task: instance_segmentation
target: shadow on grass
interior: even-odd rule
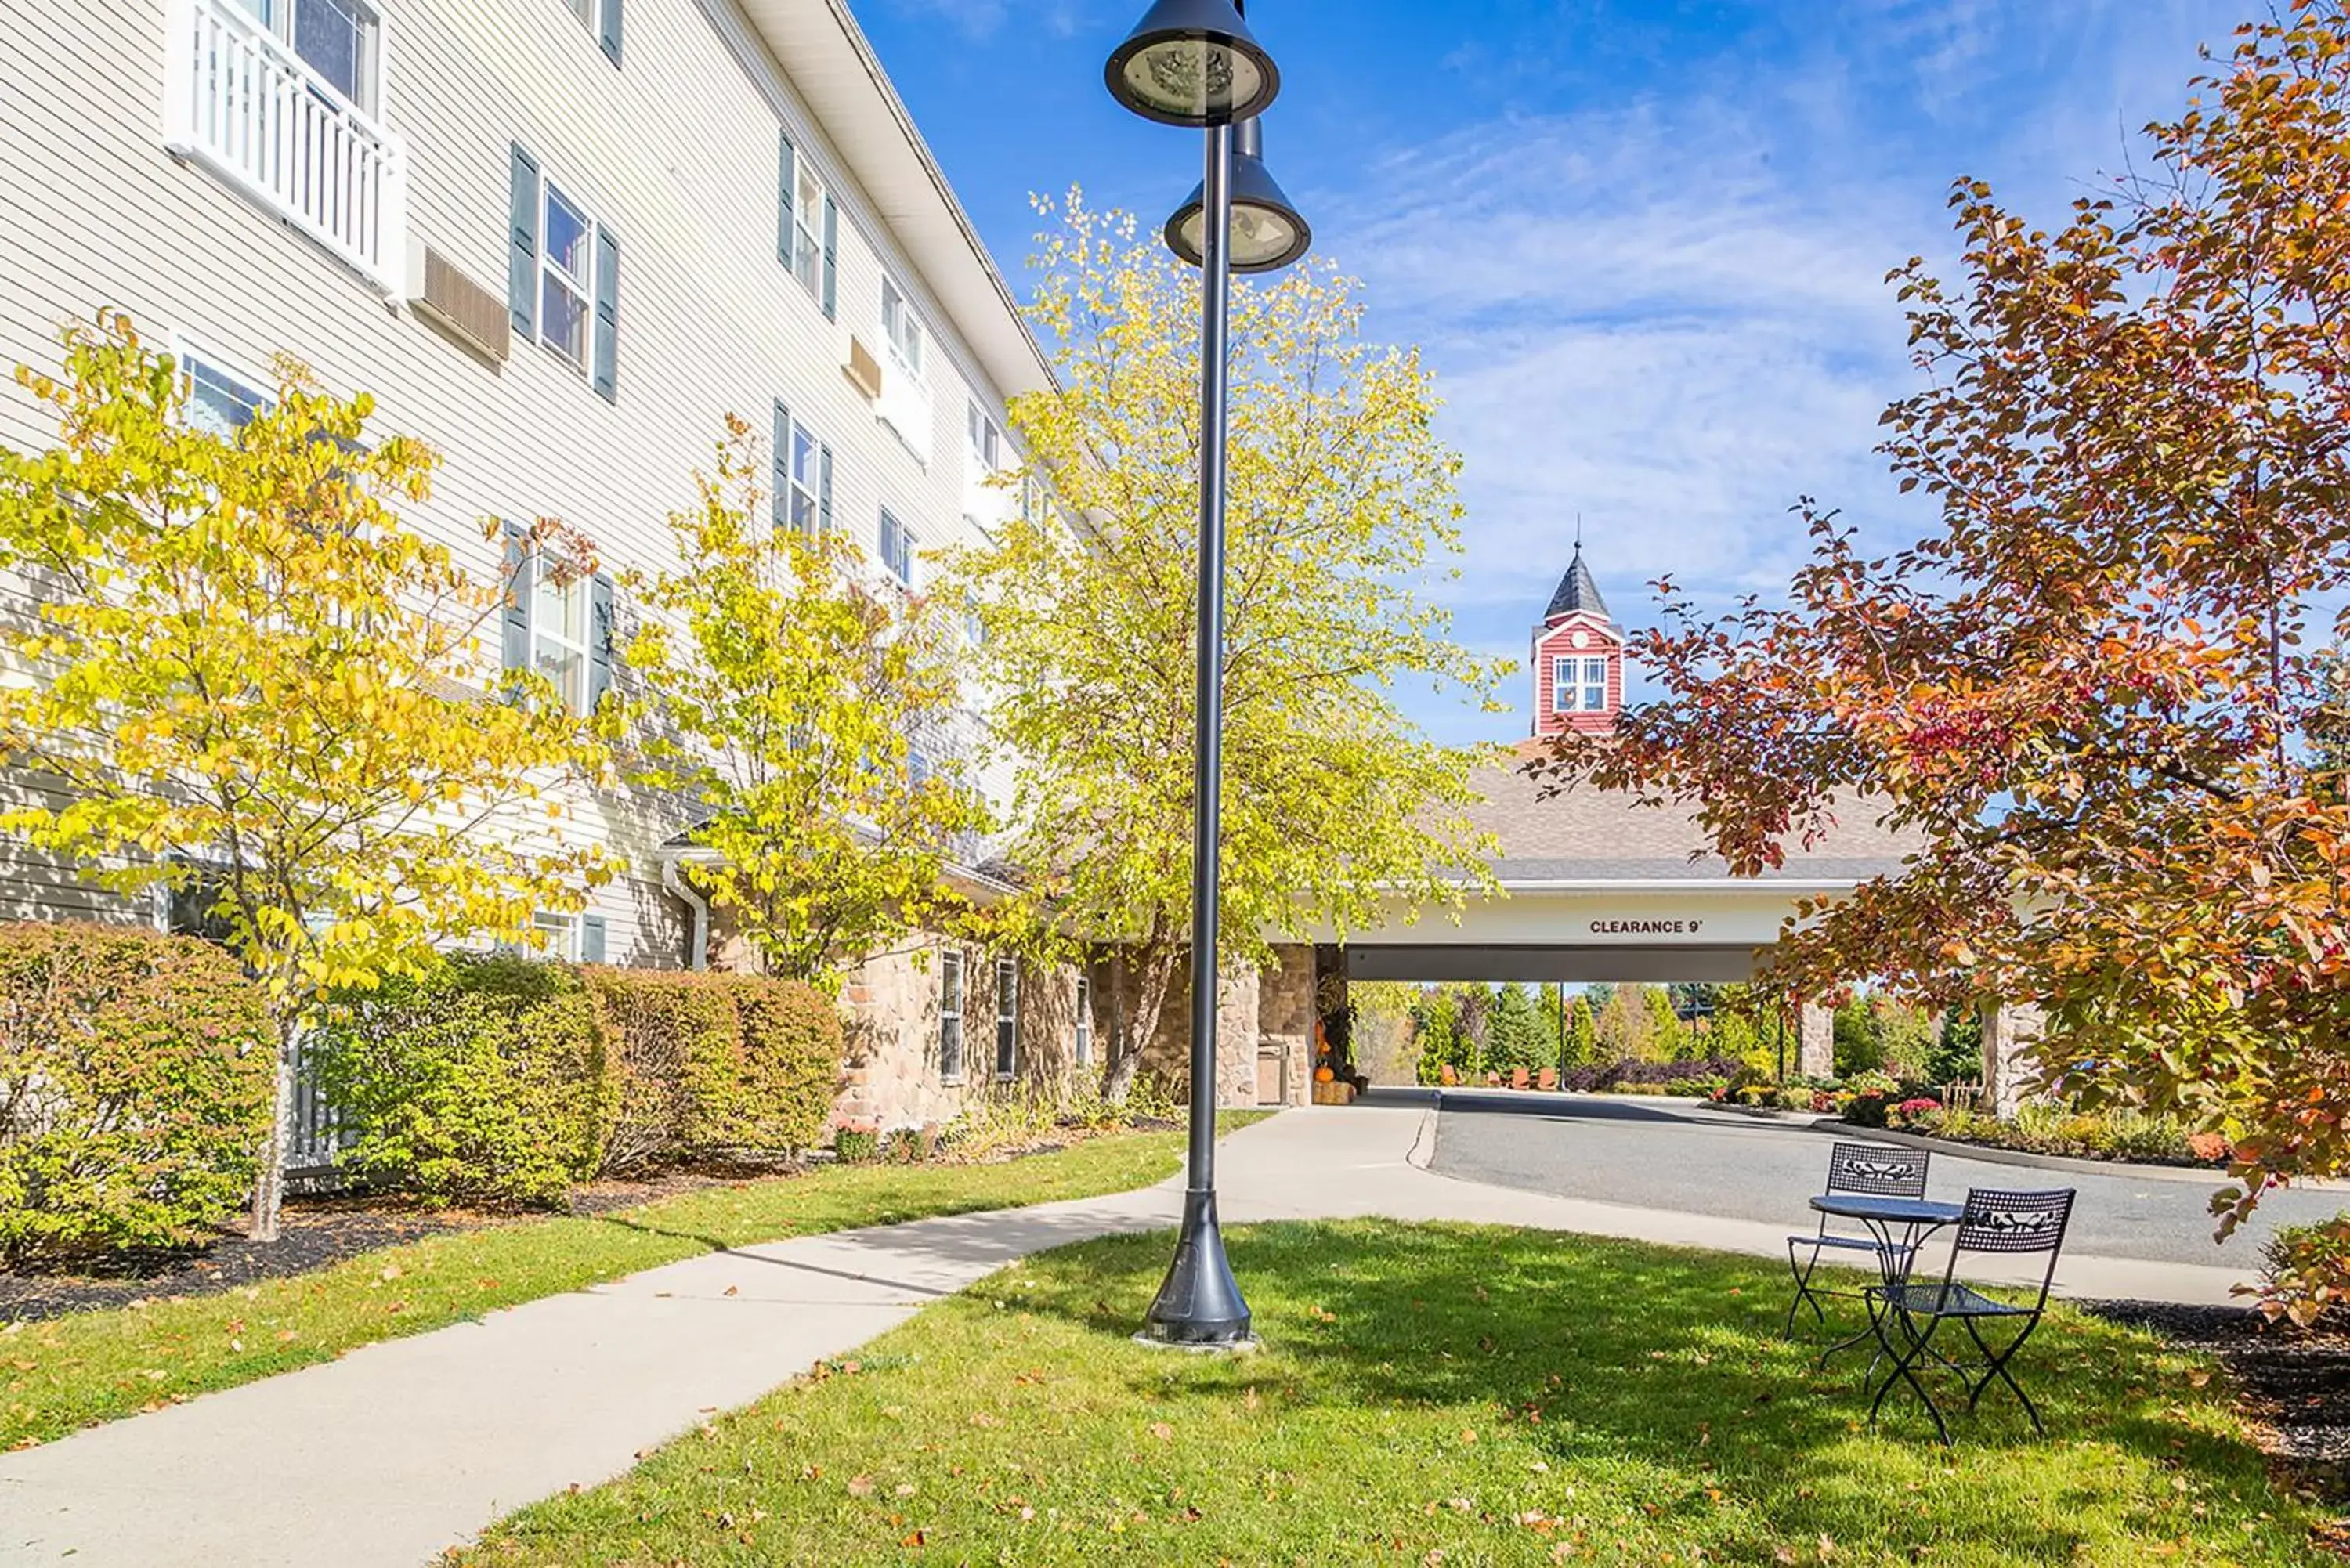
[[[862,1348],[857,1365],[792,1386],[671,1446],[618,1483],[534,1505],[455,1562],[587,1568],[891,1561],[1059,1563],[1661,1562],[2125,1565],[2160,1561],[2271,1567],[2314,1563],[2308,1510],[2272,1490],[2241,1426],[2194,1359],[2145,1334],[2059,1312],[2019,1366],[2053,1430],[2042,1440],[2011,1402],[1955,1421],[1958,1447],[1944,1450],[1912,1404],[1872,1434],[1858,1356],[1818,1373],[1814,1345],[1780,1338],[1786,1280],[1769,1262],[1526,1231],[1363,1220],[1233,1227],[1229,1250],[1266,1346],[1254,1357],[1201,1357],[1142,1349],[1131,1342],[1172,1251],[1166,1230],[1083,1241],[1024,1258]],[[979,1265],[973,1237],[950,1223],[897,1234],[902,1278]]]
[[[1933,1386],[1959,1445],[1944,1451],[1907,1389],[1888,1397],[1881,1428],[1867,1430],[1866,1353],[1849,1352],[1823,1373],[1814,1363],[1825,1337],[1783,1338],[1785,1278],[1765,1263],[1690,1251],[1475,1226],[1348,1222],[1236,1228],[1228,1233],[1232,1260],[1272,1356],[1208,1359],[1178,1381],[1129,1364],[1127,1390],[1137,1401],[1225,1404],[1277,1375],[1287,1410],[1482,1407],[1558,1468],[1630,1460],[1703,1482],[1678,1499],[1657,1498],[1663,1511],[1711,1512],[1714,1491],[1777,1501],[1792,1533],[1872,1540],[1902,1513],[1912,1481],[1968,1469],[1981,1474],[2002,1561],[2072,1561],[2081,1544],[2076,1511],[2112,1507],[2110,1459],[2266,1494],[2262,1458],[2231,1419],[2192,1419],[2185,1361],[2156,1339],[2057,1308],[2014,1368],[2043,1409],[2051,1436],[2041,1438],[2004,1390],[1993,1389],[1970,1416],[1963,1388],[1946,1372]],[[1082,1291],[1047,1266],[1022,1304],[1121,1340],[1130,1334],[1157,1283],[1170,1238],[1147,1235],[1089,1244]],[[2035,1494],[2045,1511],[2034,1524],[1993,1496],[2017,1487]],[[1831,1315],[1835,1339],[1864,1326]]]

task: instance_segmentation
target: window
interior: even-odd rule
[[[533,667],[551,681],[567,709],[577,714],[588,711],[591,579],[553,560],[542,558],[535,587],[531,618]]]
[[[563,0],[577,19],[598,42],[606,55],[618,66],[620,57],[623,0]]]
[[[1553,704],[1555,712],[1567,712],[1575,711],[1576,705],[1575,660],[1570,658],[1561,657],[1554,659],[1553,686]]]
[[[910,534],[885,506],[880,514],[880,554],[883,564],[898,582],[909,587],[913,584],[913,543]]]
[[[959,1083],[963,1075],[964,956],[959,950],[942,953],[941,973],[941,1072],[942,1080],[949,1084]]]
[[[1582,660],[1582,706],[1586,711],[1604,711],[1607,706],[1607,661],[1603,658],[1588,658]]]
[[[796,420],[780,401],[775,408],[775,524],[811,535],[820,531],[819,441],[803,421]]]
[[[584,373],[588,369],[594,224],[550,180],[545,183],[541,291],[540,341]]]
[[[321,83],[364,113],[374,115],[380,110],[381,22],[373,6],[361,0],[238,0],[244,9],[288,46]]]
[[[821,295],[824,247],[821,228],[827,196],[822,182],[806,157],[794,160],[792,214],[789,265],[794,275],[813,294]]]
[[[1002,431],[974,401],[967,405],[967,426],[971,454],[983,473],[993,473],[1002,468]]]
[[[999,1080],[1007,1080],[1014,1076],[1017,1064],[1017,1023],[1018,970],[1016,961],[1008,958],[997,960],[996,968],[996,1012],[995,1075]]]
[[[924,332],[912,309],[894,283],[885,277],[882,284],[882,333],[896,360],[911,379],[920,381],[924,375]]]
[[[1090,1065],[1093,1054],[1093,1031],[1091,1014],[1091,989],[1089,977],[1080,973],[1076,981],[1075,1055],[1077,1065]]]
[[[934,774],[934,766],[928,753],[918,748],[909,748],[907,767],[910,784],[918,788],[928,783]]]
[[[1607,659],[1565,657],[1555,658],[1553,675],[1553,708],[1555,712],[1605,711],[1607,706]]]
[[[240,431],[271,401],[265,394],[213,363],[192,355],[182,354],[181,366],[189,379],[189,398],[184,415],[192,426],[210,434],[230,436]]]
[[[536,956],[568,961],[577,961],[581,922],[577,915],[541,912],[534,915],[533,927],[542,939],[542,944],[534,950]]]

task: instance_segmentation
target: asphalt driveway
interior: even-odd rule
[[[1814,1224],[1805,1201],[1821,1189],[1833,1135],[1801,1122],[1762,1119],[1684,1102],[1633,1097],[1451,1090],[1442,1092],[1433,1170],[1464,1179],[1579,1199],[1787,1224],[1792,1233]],[[2287,1190],[2270,1195],[2251,1222],[2223,1245],[2214,1242],[2208,1200],[2221,1180],[2192,1172],[2148,1172],[2117,1166],[2113,1175],[2032,1168],[1953,1156],[1936,1150],[1929,1195],[1956,1201],[1970,1186],[2016,1189],[2075,1188],[2079,1193],[2066,1251],[2088,1255],[2202,1264],[2255,1272],[2260,1242],[2280,1225],[2323,1220],[2350,1209],[2350,1192]],[[1379,1097],[1399,1099],[1410,1092],[1388,1090]]]

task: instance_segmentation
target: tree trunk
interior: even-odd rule
[[[1156,1035],[1162,1006],[1171,985],[1176,952],[1173,944],[1161,942],[1143,947],[1139,963],[1137,1002],[1125,1037],[1118,1043],[1104,1085],[1105,1096],[1113,1105],[1122,1105],[1128,1096],[1138,1073],[1139,1059],[1144,1045]]]
[[[278,1239],[287,1146],[290,1140],[294,1091],[294,1027],[288,1024],[279,1032],[269,1131],[260,1154],[251,1216],[250,1235],[256,1241],[274,1242]]]

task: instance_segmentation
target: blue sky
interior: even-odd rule
[[[1952,254],[1945,198],[1952,176],[1979,175],[2040,223],[2123,161],[2135,128],[2180,107],[2199,42],[2223,51],[2250,0],[1255,0],[1250,22],[1284,68],[1284,92],[1267,120],[1268,161],[1315,225],[1318,248],[1368,285],[1374,336],[1423,346],[1448,404],[1441,432],[1464,454],[1467,554],[1446,597],[1464,642],[1520,659],[1584,514],[1587,552],[1619,620],[1648,618],[1648,581],[1669,571],[1709,602],[1783,587],[1804,544],[1786,507],[1808,492],[1888,537],[1915,524],[1872,452],[1879,411],[1915,383],[1886,271],[1916,253],[1941,262]],[[1035,226],[1028,193],[1081,183],[1096,204],[1128,206],[1156,221],[1197,182],[1197,140],[1127,115],[1102,89],[1101,61],[1144,7],[1142,0],[858,0],[858,14],[950,177],[1016,288]],[[1521,680],[1509,715],[1477,715],[1451,698],[1406,694],[1411,715],[1443,740],[1514,740],[1529,728]]]

